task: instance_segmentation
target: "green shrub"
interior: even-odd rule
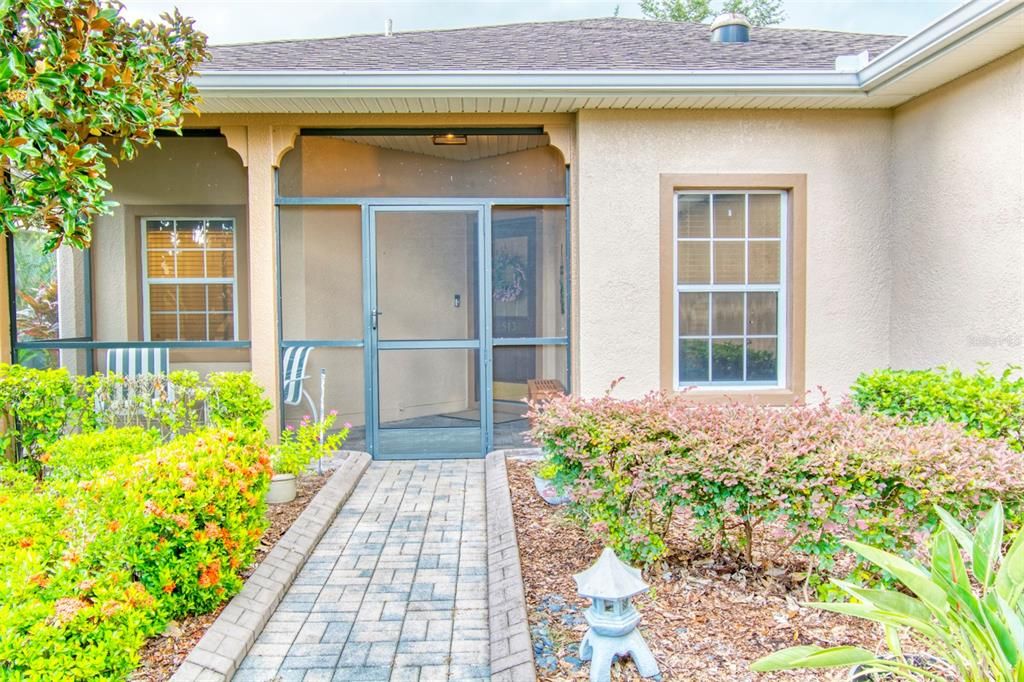
[[[1024,451],[1024,377],[1018,367],[1008,367],[999,375],[991,374],[983,364],[976,373],[966,374],[957,369],[942,367],[925,370],[900,370],[886,369],[860,375],[852,387],[853,400],[861,410],[897,417],[913,423],[929,423],[939,420],[961,424],[968,431],[983,437],[1005,439],[1016,451]]]
[[[33,369],[17,365],[0,364],[0,450],[10,458],[24,456],[34,461],[62,436],[69,432],[68,427],[85,408],[86,402],[76,389],[76,384],[65,369]]]
[[[262,440],[244,432],[205,430],[183,436],[138,458],[128,472],[120,492],[109,487],[102,492],[106,499],[117,498],[123,493],[123,502],[132,513],[125,523],[135,525],[137,545],[128,558],[136,574],[150,592],[160,596],[161,610],[169,617],[208,612],[243,586],[239,571],[250,563],[266,525],[265,498],[270,476],[269,455]]]
[[[218,430],[204,430],[181,437],[132,459],[127,452],[107,471],[93,471],[89,481],[37,480],[10,467],[0,469],[0,679],[61,680],[123,679],[137,663],[138,649],[146,638],[162,630],[168,618],[211,610],[241,588],[240,570],[249,564],[266,524],[263,499],[269,478],[269,460],[265,445],[250,434]],[[76,452],[69,457],[73,466],[84,466]],[[108,436],[118,447],[131,440]]]
[[[38,458],[62,437],[75,433],[88,433],[113,428],[137,427],[157,430],[164,440],[210,425],[266,435],[263,419],[272,406],[250,373],[214,372],[204,381],[192,370],[177,370],[165,375],[141,375],[132,377],[110,374],[71,377],[65,369],[41,370],[15,365],[0,365],[0,451],[10,459],[23,459],[25,468],[35,473],[40,471]]]
[[[570,488],[574,511],[603,540],[632,562],[651,563],[666,551],[666,532],[675,511],[684,506],[696,522],[695,534],[710,549],[741,553],[750,564],[756,545],[773,552],[785,547],[806,557],[811,569],[831,570],[846,537],[898,552],[912,552],[938,521],[932,508],[938,504],[965,518],[974,518],[998,499],[1017,514],[1024,506],[1024,460],[1002,442],[976,438],[949,424],[905,425],[885,416],[860,413],[847,406],[798,405],[785,409],[741,404],[697,404],[680,395],[653,394],[637,400],[560,398],[531,413],[534,440],[541,444],[556,471],[555,484]],[[872,580],[875,574],[862,565],[852,577]]]
[[[97,432],[76,434],[63,438],[55,443],[40,459],[48,469],[46,479],[82,481],[111,468],[116,464],[125,460],[131,461],[138,456],[155,448],[160,444],[160,437],[155,431],[142,429],[136,426]]]
[[[337,412],[332,410],[321,422],[313,422],[309,416],[304,416],[297,428],[290,426],[281,434],[280,442],[273,450],[271,457],[272,470],[276,474],[287,474],[298,475],[305,471],[312,461],[323,457],[340,448],[349,433],[348,424],[334,434],[328,434],[337,417]],[[323,443],[319,442],[323,434]]]
[[[238,428],[256,433],[263,433],[265,428],[264,421],[267,414],[272,408],[272,403],[265,397],[263,388],[257,384],[249,372],[216,372],[208,375],[209,394],[208,401],[210,423],[223,428]]]
[[[88,502],[76,484],[57,481],[42,487],[31,477],[8,468],[0,472],[0,678],[14,680],[70,680],[123,679],[138,663],[138,650],[147,637],[159,631],[155,598],[134,580],[125,559],[133,541],[128,534],[117,532],[112,510]]]

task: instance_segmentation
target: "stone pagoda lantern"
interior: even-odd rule
[[[583,613],[590,627],[584,637],[580,647],[580,659],[591,661],[590,682],[609,682],[610,668],[615,657],[630,655],[642,677],[654,677],[659,675],[659,668],[647,644],[636,627],[642,618],[630,601],[633,596],[646,592],[650,588],[641,578],[639,569],[633,568],[622,562],[611,548],[605,548],[596,563],[588,569],[574,576],[579,594],[592,600],[591,606]]]

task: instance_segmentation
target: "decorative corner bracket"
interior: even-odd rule
[[[285,154],[294,147],[300,129],[296,126],[270,126],[270,133],[271,157],[275,168],[279,166]],[[238,125],[240,126],[222,126],[220,130],[226,139],[228,147],[235,151],[241,159],[243,166],[248,167],[250,151],[250,126]]]

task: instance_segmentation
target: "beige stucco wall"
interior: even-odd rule
[[[1024,50],[1020,50],[896,109],[893,118],[892,247],[891,364],[897,367],[922,367],[945,363],[971,369],[977,361],[988,361],[997,366],[1024,361]]]
[[[140,220],[147,217],[233,217],[236,223],[237,237],[238,334],[240,340],[249,339],[246,195],[246,171],[235,152],[229,149],[223,138],[162,138],[160,148],[146,148],[134,159],[111,168],[108,179],[114,187],[108,198],[118,203],[111,214],[97,219],[93,240],[94,338],[100,341],[130,341],[143,339]],[[249,368],[248,352],[236,350],[177,350],[170,355],[174,369],[194,369],[204,373],[213,370],[243,370]],[[97,353],[96,369],[105,370],[105,353]]]
[[[807,175],[807,235],[806,384],[840,394],[859,372],[888,363],[891,271],[888,255],[890,111],[581,111],[578,118],[579,297],[580,392],[585,395],[602,394],[616,377],[625,377],[615,395],[632,396],[659,388],[659,173],[794,173]]]

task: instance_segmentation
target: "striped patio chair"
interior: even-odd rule
[[[165,347],[121,347],[107,350],[107,372],[131,379],[147,375],[167,376],[170,370],[169,363],[169,349]],[[115,402],[132,401],[138,399],[139,386],[128,385],[115,390],[109,398]],[[175,400],[175,390],[171,382],[167,380],[165,399],[171,402]],[[104,409],[108,406],[97,396],[97,409]]]
[[[310,378],[306,373],[309,356],[314,347],[308,346],[295,346],[285,348],[282,365],[282,379],[283,401],[285,405],[295,406],[301,404],[304,397],[310,408],[312,417],[316,422],[320,418],[311,396],[304,386],[304,381]]]
[[[167,374],[169,370],[169,349],[165,347],[160,348],[138,347],[115,348],[107,350],[107,371],[127,377],[133,377],[144,374]]]

